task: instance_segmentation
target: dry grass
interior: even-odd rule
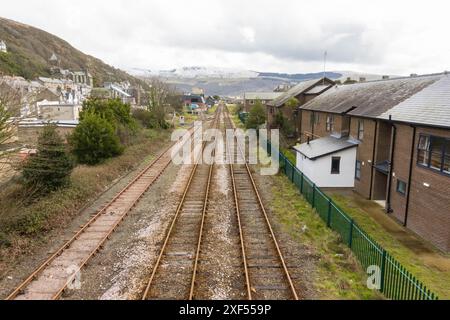
[[[87,203],[95,198],[111,185],[117,179],[136,167],[143,161],[150,158],[161,149],[168,142],[169,132],[165,131],[145,130],[137,136],[133,145],[127,148],[123,155],[109,160],[97,166],[77,166],[71,176],[71,184],[67,187],[52,193],[45,197],[32,201],[27,199],[25,192],[19,182],[13,181],[0,191],[0,201],[2,205],[0,209],[0,270],[4,269],[2,264],[6,263],[10,264],[18,256],[29,253],[41,243],[46,241],[46,237],[49,232],[56,229],[62,229],[79,214],[79,210]]]

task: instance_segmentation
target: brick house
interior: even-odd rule
[[[320,79],[310,80],[302,82],[283,93],[280,96],[266,104],[267,114],[267,119],[268,127],[272,128],[276,128],[275,117],[278,112],[281,112],[286,119],[291,119],[296,125],[294,126],[297,133],[302,132],[301,125],[301,114],[297,113],[295,109],[289,108],[286,105],[291,98],[296,98],[301,106],[333,87],[335,82],[327,78],[322,78]]]
[[[386,212],[406,227],[444,251],[450,252],[450,74],[436,74],[361,83],[334,87],[300,108],[302,143],[333,137],[358,143],[355,161],[354,184],[353,189],[367,199],[375,200],[384,205]]]
[[[282,92],[246,92],[243,97],[244,109],[248,113],[252,107],[256,102],[258,100],[260,101],[262,105],[265,105],[271,101],[282,95]]]

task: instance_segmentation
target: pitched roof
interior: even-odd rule
[[[271,106],[279,107],[286,103],[290,99],[299,95],[309,90],[313,89],[314,86],[321,83],[325,79],[330,82],[334,83],[334,82],[326,78],[323,78],[319,79],[315,79],[301,82],[297,85],[285,92],[277,98],[267,104]]]
[[[444,74],[432,75],[384,80],[337,86],[334,87],[302,106],[301,108],[306,110],[321,111],[335,113],[344,113],[355,116],[376,117],[380,116],[400,103],[416,94],[444,77]]]
[[[358,145],[355,141],[349,140],[349,137],[338,138],[331,136],[327,136],[327,137],[316,139],[308,143],[304,143],[298,146],[295,146],[294,149],[309,159],[312,160],[350,148],[355,147]]]
[[[275,99],[284,93],[280,92],[247,92],[245,93],[244,94],[244,99],[249,100],[254,100],[258,99],[263,100],[271,100]]]
[[[382,114],[378,118],[383,119],[387,119],[391,116],[393,121],[398,121],[446,127],[450,127],[450,75],[443,75],[440,79],[414,95],[408,98]]]

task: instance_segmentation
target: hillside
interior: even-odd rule
[[[85,54],[71,46],[69,43],[45,31],[17,22],[8,19],[0,18],[0,39],[6,42],[8,49],[8,53],[0,53],[0,74],[13,75],[21,76],[27,79],[33,79],[39,76],[50,76],[50,70],[49,59],[54,52],[60,60],[60,66],[65,69],[69,69],[75,71],[86,69],[93,75],[95,84],[100,85],[105,81],[123,81],[127,80],[134,84],[143,82],[125,72],[108,65],[96,58]]]

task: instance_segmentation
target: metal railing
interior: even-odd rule
[[[378,271],[379,280],[378,289],[387,299],[404,300],[436,300],[439,298],[416,278],[382,247],[365,232],[353,219],[334,203],[332,199],[329,197],[293,164],[291,163],[283,153],[279,152],[280,169],[297,188],[307,201],[327,225],[331,229],[339,234],[343,242],[347,244],[359,261],[362,267],[366,270],[371,267]],[[271,144],[267,140],[267,144],[262,146],[270,156],[271,154]]]

